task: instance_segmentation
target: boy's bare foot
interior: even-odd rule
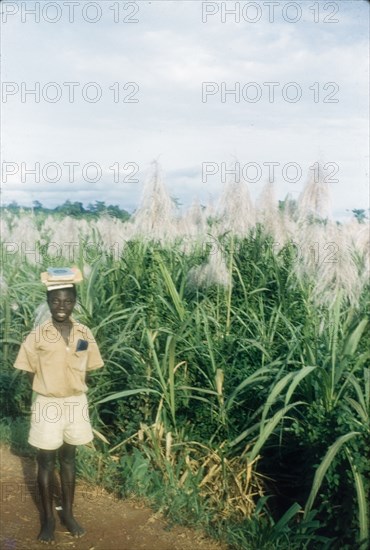
[[[55,540],[54,538],[55,522],[54,518],[52,518],[43,522],[42,523],[40,532],[38,536],[38,540],[43,543],[48,544],[54,544]]]
[[[84,528],[80,526],[73,516],[69,516],[63,515],[61,519],[62,519],[62,523],[66,526],[68,530],[72,535],[72,536],[80,538],[80,537],[84,536],[86,532]]]

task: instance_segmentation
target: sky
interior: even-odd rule
[[[256,199],[267,181],[274,181],[278,198],[298,197],[308,177],[317,177],[319,161],[324,179],[330,185],[334,217],[343,218],[354,208],[369,208],[369,4],[366,0],[312,1],[241,1],[159,0],[128,2],[67,0],[63,1],[4,1],[0,3],[2,71],[1,108],[1,204],[13,202],[29,207],[36,199],[49,208],[70,200],[87,204],[102,200],[133,212],[139,205],[144,185],[153,172],[153,160],[160,164],[167,189],[185,208],[195,200],[204,204],[217,202],[227,181],[242,180]]]

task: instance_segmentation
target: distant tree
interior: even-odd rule
[[[106,211],[110,216],[121,220],[124,221],[129,220],[130,216],[128,212],[124,210],[121,210],[118,205],[109,205],[106,210]]]
[[[8,206],[7,208],[14,211],[18,211],[20,207],[19,206],[17,202],[13,200]]]
[[[171,199],[175,207],[175,208],[179,208],[183,205],[182,204],[179,198],[175,197],[172,197],[171,195]]]
[[[105,212],[107,208],[105,204],[105,201],[95,201],[95,204],[94,208],[96,213],[101,214]]]
[[[83,214],[85,211],[84,207],[82,202],[79,202],[75,201],[72,206],[74,214],[77,215]]]
[[[42,203],[40,201],[36,200],[34,200],[33,203],[33,209],[36,210],[42,210],[43,208]]]
[[[20,207],[15,200],[6,206],[0,206],[0,209],[10,210],[14,214],[19,215],[23,212],[34,212],[37,224],[42,224],[47,215],[55,215],[59,218],[63,218],[65,216],[69,216],[77,218],[97,219],[103,215],[107,215],[125,221],[129,219],[130,215],[126,210],[122,209],[117,205],[111,205],[107,206],[104,201],[96,201],[95,204],[89,203],[85,210],[82,202],[76,201],[72,203],[70,200],[66,200],[62,205],[59,205],[54,208],[47,208],[42,205],[40,201],[35,200],[32,207]]]
[[[85,210],[83,206],[83,203],[76,201],[72,203],[69,199],[63,203],[65,204],[55,207],[54,211],[60,213],[65,216],[69,216],[79,218],[81,218],[85,212]]]
[[[70,200],[66,200],[62,205],[58,205],[54,210],[56,212],[66,213],[66,211],[68,211],[71,205],[72,204]]]
[[[292,217],[293,217],[297,214],[298,206],[297,200],[293,199],[288,193],[284,200],[279,200],[278,203],[278,207],[280,212],[286,213]]]
[[[367,218],[366,211],[365,209],[353,209],[352,212],[359,223],[364,223]]]

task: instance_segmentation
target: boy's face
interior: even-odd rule
[[[63,289],[55,290],[48,292],[47,298],[47,302],[53,319],[58,322],[64,322],[68,320],[73,311],[76,301],[75,296],[72,290],[67,288],[68,289]]]

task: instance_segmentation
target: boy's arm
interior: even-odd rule
[[[93,371],[97,369],[102,368],[104,365],[103,359],[102,359],[99,348],[90,330],[87,328],[88,348],[88,360],[86,368],[86,376],[89,371]]]
[[[31,382],[31,388],[33,384],[34,375],[36,371],[37,362],[37,358],[34,347],[34,334],[30,333],[25,340],[21,345],[14,365],[15,368],[27,373],[29,381]]]

